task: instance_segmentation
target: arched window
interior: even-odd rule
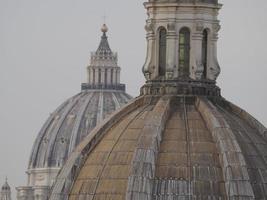
[[[179,37],[179,68],[180,76],[189,76],[189,72],[190,58],[190,30],[187,28],[183,28],[180,30]]]
[[[207,67],[208,51],[208,31],[206,28],[203,32],[202,48],[202,61],[204,68],[203,74],[203,78],[207,78]]]
[[[167,33],[165,28],[161,28],[159,32],[159,76],[165,76],[166,66],[166,39]]]

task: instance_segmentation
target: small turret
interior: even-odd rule
[[[147,83],[141,91],[142,94],[160,93],[163,94],[196,94],[218,96],[220,92],[219,88],[215,86],[217,77],[220,73],[220,67],[217,60],[217,46],[218,32],[220,28],[219,22],[217,18],[221,6],[217,0],[151,0],[144,4],[147,10],[148,18],[145,28],[147,33],[147,55],[143,70]]]
[[[1,188],[0,199],[1,200],[11,200],[11,189],[8,183],[7,177],[4,184]]]

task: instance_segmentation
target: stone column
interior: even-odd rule
[[[120,68],[118,68],[117,71],[117,84],[120,84]]]
[[[150,22],[149,21],[145,27],[145,28],[147,32],[147,37],[146,35],[147,43],[147,53],[145,63],[142,69],[146,79],[149,80],[153,77],[156,77],[157,75],[156,73],[155,75],[156,57],[156,47],[155,42],[156,44],[156,39],[154,31],[154,25]]]
[[[112,73],[113,79],[113,85],[116,85],[117,84],[116,75],[117,77],[116,72],[117,74],[117,69],[115,68],[113,68],[113,75]]]
[[[201,23],[196,23],[192,33],[191,48],[190,54],[191,52],[190,61],[191,65],[190,66],[190,76],[193,80],[194,79],[198,80],[202,78],[204,70],[204,67],[202,59],[202,43],[203,37],[204,25]]]
[[[100,69],[99,68],[95,68],[95,84],[98,84],[99,82],[99,77],[100,79],[99,75],[99,71]]]
[[[108,68],[107,71],[107,85],[111,85],[111,68]]]
[[[104,85],[105,81],[105,69],[103,68],[101,68],[101,84]]]
[[[218,32],[220,29],[220,25],[218,24],[214,24],[212,28],[212,30],[209,34],[208,41],[208,49],[209,47],[210,51],[208,51],[208,66],[209,66],[207,70],[207,75],[208,79],[212,80],[216,80],[220,73],[220,68],[217,57],[217,48]]]
[[[175,23],[169,23],[167,26],[168,30],[167,37],[167,45],[166,56],[167,54],[166,61],[166,79],[172,79],[174,75],[174,71],[176,67],[176,59],[177,51],[176,46],[177,46],[176,42],[177,38],[175,27]]]

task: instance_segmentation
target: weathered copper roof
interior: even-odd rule
[[[37,168],[56,167],[61,167],[70,154],[83,138],[88,135],[93,128],[101,121],[117,109],[128,102],[132,98],[127,94],[120,90],[85,90],[64,102],[64,103],[53,112],[45,123],[38,135],[34,144],[29,164],[29,169]]]
[[[57,179],[50,199],[56,200],[62,199],[119,200],[153,199],[157,200],[174,199],[265,199],[267,192],[266,186],[267,174],[267,142],[266,137],[267,129],[247,113],[241,109],[220,97],[206,98],[208,97],[178,95],[152,96],[147,95],[140,97],[114,114],[84,139],[67,161]]]

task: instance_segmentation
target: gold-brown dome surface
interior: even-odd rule
[[[220,97],[178,96],[171,95],[157,96],[147,96],[139,97],[109,118],[81,143],[64,166],[55,185],[50,199],[91,200],[121,200],[154,199],[158,200],[175,199],[265,199],[267,194],[266,184],[267,176],[267,151],[266,128],[246,112]]]

